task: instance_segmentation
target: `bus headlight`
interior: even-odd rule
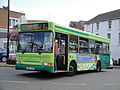
[[[52,66],[54,64],[52,63],[43,63],[43,65],[48,66]]]
[[[16,64],[21,64],[21,61],[17,61]]]

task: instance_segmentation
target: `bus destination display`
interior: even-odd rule
[[[47,30],[48,28],[48,23],[34,23],[32,24],[25,24],[21,25],[21,31],[25,31],[38,30]]]

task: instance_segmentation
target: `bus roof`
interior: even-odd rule
[[[110,43],[110,39],[100,36],[86,32],[85,31],[73,28],[64,26],[62,25],[57,24],[53,22],[50,22],[46,21],[44,22],[35,22],[23,23],[25,24],[29,24],[42,23],[48,23],[50,25],[48,29],[53,30],[56,32],[61,32],[62,30],[62,33],[66,34],[70,34],[75,35],[86,38],[95,40],[103,42]],[[23,24],[18,24],[20,25],[18,27],[21,25]]]
[[[61,31],[65,33],[67,33],[80,36],[81,37],[87,38],[99,41],[103,42],[110,43],[110,39],[100,36],[90,33],[89,33],[85,31],[73,28],[64,26],[54,23],[53,24],[56,32],[57,30],[58,32]]]

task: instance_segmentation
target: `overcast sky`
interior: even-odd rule
[[[10,0],[10,9],[14,11],[17,11],[22,12],[26,14],[27,19],[32,20],[46,20],[53,21],[60,24],[68,26],[70,21],[88,20],[89,20],[94,17],[98,15],[99,14],[111,11],[118,9],[120,9],[120,0]],[[7,0],[0,0],[0,6],[6,5],[7,7]]]

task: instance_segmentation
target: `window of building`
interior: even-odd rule
[[[99,30],[99,23],[96,23],[96,29]]]
[[[13,19],[13,26],[17,25],[16,24],[15,21],[17,20]]]
[[[9,26],[12,28],[19,23],[19,20],[15,18],[10,18],[9,21]]]
[[[11,21],[13,20],[9,19],[9,26],[13,26],[12,25]]]
[[[118,28],[120,31],[120,18],[119,20],[119,24]]]
[[[107,36],[110,40],[111,38],[111,33],[108,33]]]
[[[112,21],[110,21],[112,20],[108,21],[108,28],[111,29]]]
[[[118,33],[119,37],[118,35],[119,39],[119,45],[120,43],[120,33]]]
[[[78,36],[70,35],[70,39],[69,48],[70,52],[78,52]]]
[[[18,20],[16,20],[16,26],[18,24]]]

